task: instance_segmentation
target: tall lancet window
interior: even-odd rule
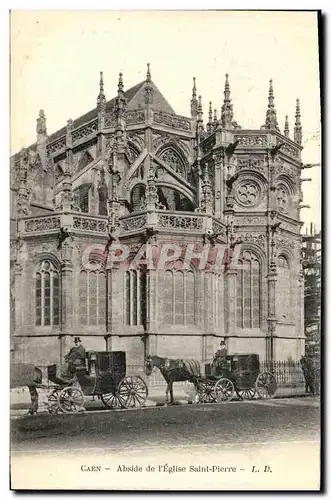
[[[276,298],[276,310],[277,318],[279,321],[288,319],[290,311],[291,298],[290,281],[290,273],[288,260],[285,256],[281,255],[278,257],[277,268]]]
[[[260,310],[261,304],[261,280],[260,263],[256,256],[251,252],[245,251],[239,261],[239,267],[237,277],[237,326],[241,328],[260,328],[260,318],[261,314]]]
[[[164,324],[184,325],[192,325],[196,324],[196,274],[191,270],[183,270],[167,269],[164,274],[164,280],[162,292],[162,299],[163,321]]]
[[[35,281],[35,304],[36,308],[35,310],[36,326],[44,326],[59,325],[60,313],[60,285],[58,269],[49,261],[46,260],[41,262],[37,271]]]
[[[136,326],[140,325],[145,326],[146,322],[147,295],[146,272],[145,268],[135,269],[124,272],[124,324],[131,326]]]
[[[81,325],[94,326],[103,326],[106,322],[106,277],[104,272],[98,272],[82,270],[79,275],[79,320]]]

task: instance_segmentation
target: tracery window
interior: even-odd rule
[[[281,255],[278,258],[277,266],[277,270],[276,297],[276,311],[278,319],[280,320],[288,318],[290,309],[291,298],[290,281],[290,273],[288,260],[285,256]]]
[[[196,322],[196,278],[193,271],[170,270],[166,270],[164,276],[164,287],[162,291],[163,317],[164,324],[189,325],[194,325]]]
[[[104,325],[106,324],[106,276],[104,272],[87,271],[82,270],[79,275],[79,317],[81,325],[87,325],[91,326]]]
[[[172,149],[168,149],[160,155],[160,159],[165,163],[173,170],[181,175],[185,176],[185,167],[184,163],[182,159],[178,153]]]
[[[146,322],[146,302],[147,298],[146,287],[146,274],[145,270],[137,269],[139,270],[133,270],[125,271],[124,278],[124,323],[127,325],[134,326],[141,325],[145,326]]]
[[[77,204],[82,212],[87,213],[89,212],[89,191],[91,187],[91,183],[87,183],[80,186],[76,189],[75,188],[74,194],[75,200]]]
[[[278,208],[280,211],[285,213],[288,211],[290,194],[288,188],[284,185],[286,184],[279,184],[276,189],[276,200]]]
[[[239,262],[237,278],[237,326],[241,328],[259,328],[260,326],[261,289],[261,275],[259,259],[250,251],[244,251]]]
[[[60,313],[60,286],[59,273],[55,266],[50,261],[46,260],[40,263],[39,268],[36,274],[35,290],[36,308],[35,312],[36,314],[36,326],[44,326],[59,325]]]

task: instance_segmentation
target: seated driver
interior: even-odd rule
[[[227,356],[227,349],[225,340],[221,340],[219,348],[216,352],[214,356],[211,368],[211,375],[214,376],[218,376],[222,374],[227,375],[229,371],[228,363],[226,358]]]
[[[65,357],[65,362],[61,368],[61,376],[65,378],[72,378],[76,371],[76,367],[81,366],[85,366],[86,352],[84,347],[82,344],[80,337],[74,337],[74,345]]]

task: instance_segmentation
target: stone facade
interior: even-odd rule
[[[125,92],[121,74],[118,86],[118,95],[110,101],[105,99],[102,74],[96,108],[51,136],[47,136],[45,115],[41,110],[37,122],[37,143],[13,156],[11,167],[11,353],[13,362],[31,362],[42,365],[60,361],[71,345],[71,337],[79,335],[88,350],[126,350],[129,369],[139,371],[147,353],[178,357],[195,357],[203,363],[209,363],[222,337],[226,339],[229,352],[258,353],[262,359],[298,359],[304,351],[303,288],[301,265],[300,205],[302,198],[300,183],[301,167],[301,123],[297,104],[294,140],[290,139],[288,128],[282,134],[278,127],[271,82],[265,123],[260,130],[244,130],[234,121],[228,76],[226,80],[220,120],[210,110],[208,123],[203,123],[201,98],[197,98],[194,80],[190,118],[177,115],[152,81],[148,70],[146,80]],[[228,263],[217,271],[192,261],[188,269],[180,269],[182,261],[167,263],[165,269],[149,269],[142,264],[136,269],[128,270],[119,265],[108,269],[100,264],[113,242],[125,244],[134,256],[145,243],[156,256],[163,245],[174,244],[201,250],[207,243],[211,250],[219,243],[233,249],[240,244],[240,260],[238,264]],[[93,268],[85,269],[85,256]]]

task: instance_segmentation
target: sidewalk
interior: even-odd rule
[[[26,414],[30,405],[30,395],[27,388],[21,388],[19,389],[11,390],[11,401],[10,408],[12,416]],[[149,407],[163,405],[165,401],[165,397],[166,385],[149,386],[149,394],[144,406]],[[194,398],[194,391],[189,384],[185,385],[174,384],[174,395],[175,403],[180,404],[187,404]],[[283,398],[306,397],[304,385],[296,387],[279,387],[275,396],[276,399]],[[87,411],[106,410],[107,408],[97,396],[93,397],[86,397],[85,407]],[[47,396],[48,390],[38,389],[39,399],[39,412],[47,412]]]

